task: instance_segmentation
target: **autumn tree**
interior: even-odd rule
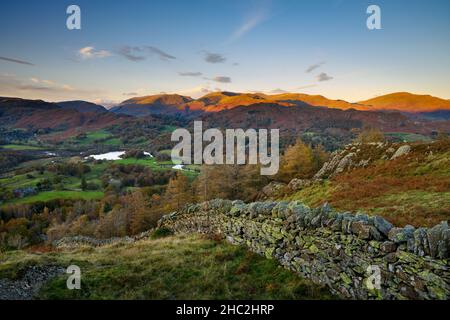
[[[166,190],[164,193],[162,202],[164,206],[164,211],[174,211],[179,209],[187,203],[192,202],[193,198],[192,191],[188,178],[184,174],[177,172],[176,176],[172,178],[169,182]]]
[[[314,173],[318,172],[322,167],[329,157],[329,154],[322,145],[319,145],[314,148],[313,149],[313,169]]]
[[[280,162],[280,167],[278,175],[278,179],[285,182],[288,182],[294,178],[300,178],[302,179],[309,178],[312,176],[314,168],[314,157],[312,148],[304,143],[302,140],[298,139],[294,145],[288,147],[285,151]]]
[[[233,200],[241,200],[250,201],[254,200],[259,190],[269,182],[269,177],[260,175],[260,169],[259,165],[203,165],[199,176],[194,183],[194,189],[196,190],[197,198],[200,202],[218,198]]]
[[[236,194],[239,190],[238,182],[239,174],[239,170],[237,165],[203,165],[199,176],[196,182],[195,187],[199,201],[207,201],[215,198],[232,199],[236,199]]]
[[[364,144],[369,143],[383,142],[385,141],[385,137],[382,131],[378,129],[374,128],[366,128],[359,134],[355,141],[355,142]]]

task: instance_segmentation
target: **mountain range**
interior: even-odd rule
[[[310,106],[346,110],[352,109],[362,111],[397,111],[417,115],[427,116],[429,114],[435,118],[449,119],[450,107],[450,101],[428,95],[420,95],[404,92],[394,93],[355,103],[351,103],[343,100],[332,100],[320,95],[311,95],[296,93],[286,93],[271,95],[260,93],[237,93],[224,91],[210,93],[198,99],[174,94],[165,94],[137,97],[125,101],[110,110],[115,113],[137,116],[144,116],[151,114],[189,112],[215,112],[262,103],[272,103],[288,107],[301,107]]]
[[[68,101],[53,103],[40,100],[31,100],[16,98],[0,98],[0,126],[59,132],[58,140],[82,132],[104,128],[136,119],[147,118],[152,121],[151,116],[173,116],[189,120],[201,119],[207,122],[208,126],[225,127],[257,128],[261,127],[280,128],[284,131],[298,132],[307,130],[320,131],[330,131],[338,134],[339,130],[348,132],[366,127],[376,127],[385,132],[401,132],[427,134],[438,131],[450,131],[450,101],[427,95],[419,95],[408,93],[394,93],[355,103],[351,103],[343,100],[332,100],[323,96],[294,93],[287,93],[271,95],[260,93],[238,93],[222,91],[210,93],[198,99],[175,94],[163,94],[131,98],[108,110],[102,106],[84,101]]]

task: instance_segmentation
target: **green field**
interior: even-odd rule
[[[165,168],[160,166],[156,160],[155,158],[147,157],[143,159],[131,158],[127,158],[119,160],[114,160],[114,163],[128,165],[139,165],[148,166],[150,167],[154,170],[165,170]]]
[[[52,177],[51,173],[46,172],[42,175],[38,174],[34,171],[29,174],[33,175],[33,178],[28,178],[26,174],[14,175],[6,177],[0,179],[0,185],[9,189],[14,189],[32,186],[33,188],[36,184],[36,183],[43,179]]]
[[[171,161],[159,162],[154,158],[148,157],[147,157],[143,159],[131,158],[127,158],[119,160],[115,160],[114,162],[118,164],[129,165],[138,165],[147,166],[151,168],[151,169],[155,171],[172,170],[173,165]]]
[[[165,125],[163,129],[162,128],[162,132],[172,132],[178,128],[179,127],[169,125]]]
[[[152,170],[156,171],[169,170],[173,170],[174,163],[171,161],[163,161],[159,162],[154,158],[148,157],[144,159],[131,158],[127,158],[113,161],[118,164],[131,165],[138,165],[149,166]],[[193,170],[199,166],[193,165],[189,165],[185,167],[190,170],[176,170],[181,172],[184,174],[190,176],[199,174]],[[174,164],[178,164],[182,162],[177,162]]]
[[[44,149],[41,147],[30,145],[29,145],[10,144],[6,145],[1,145],[0,148],[4,148],[4,149],[21,151],[26,150],[40,150]]]
[[[107,145],[118,146],[122,144],[122,141],[118,138],[111,138],[109,139],[108,139],[102,142],[103,144]]]
[[[96,199],[101,199],[103,196],[103,192],[99,191],[82,191],[80,186],[81,184],[81,178],[73,176],[59,176],[61,181],[58,185],[57,190],[47,191],[42,191],[36,194],[22,198],[6,201],[4,205],[30,203],[41,201],[49,201],[57,199],[81,199],[85,200]],[[23,188],[30,187],[36,187],[38,183],[47,179],[51,181],[58,177],[54,172],[44,171],[42,175],[37,171],[31,171],[24,174],[14,174],[12,173],[0,179],[0,185],[7,190],[12,191]],[[90,165],[91,169],[85,176],[87,183],[93,183],[97,185],[101,188],[101,182],[100,177],[108,164],[106,163],[103,163]]]
[[[102,199],[105,193],[98,191],[44,191],[46,192],[41,192],[35,195],[11,201],[10,203],[19,204],[39,202],[45,202],[59,199],[84,200]]]
[[[88,146],[93,145],[97,143],[101,143],[103,145],[110,145],[117,146],[122,144],[122,141],[118,138],[113,137],[113,135],[107,131],[103,130],[97,130],[99,131],[95,131],[86,133],[85,137],[81,138],[74,138],[70,140],[70,143],[73,143],[82,146]]]
[[[389,138],[389,137],[397,139],[401,141],[408,142],[428,142],[432,141],[432,139],[426,136],[420,134],[408,133],[403,133],[393,132],[391,133],[385,133],[385,136]]]
[[[31,171],[25,174],[11,174],[7,176],[0,179],[0,185],[12,191],[12,190],[20,188],[31,187],[36,187],[37,183],[46,179],[53,180],[57,175],[54,173],[46,171],[42,174],[36,171]],[[103,163],[99,164],[90,164],[91,171],[85,174],[86,181],[92,183],[101,184],[100,177],[108,165],[107,163]],[[69,189],[69,191],[79,191],[80,189],[81,180],[79,177],[69,176],[61,176],[61,183],[64,189]]]
[[[224,242],[205,239],[198,235],[178,235],[155,240],[147,239],[130,244],[114,245],[96,248],[83,248],[40,254],[28,253],[24,251],[13,251],[0,253],[0,277],[15,277],[26,267],[32,265],[59,265],[65,267],[75,264],[82,269],[82,285],[80,290],[68,290],[66,285],[67,275],[62,275],[49,283],[39,292],[39,298],[50,299],[297,299],[328,299],[333,298],[327,290],[279,266],[276,262],[247,251],[244,247],[234,246]]]

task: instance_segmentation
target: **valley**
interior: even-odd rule
[[[145,300],[126,309],[118,301],[95,309],[103,316],[106,309],[121,317],[128,317],[138,304],[149,317],[232,318],[243,314],[255,319],[330,313],[360,318],[369,312],[381,320],[387,317],[407,318],[407,312],[425,311],[429,315],[450,300],[450,2],[443,0],[411,1],[380,0],[370,5],[364,0],[285,1],[281,0],[186,0],[76,1],[4,1],[0,14],[0,302],[7,300]],[[19,316],[22,311],[59,316],[47,303],[32,302],[33,308],[19,308],[11,302],[12,315]],[[96,316],[84,307],[70,309],[71,315]],[[387,300],[371,306],[365,300]],[[429,306],[414,300],[435,300]]]
[[[87,254],[82,245],[72,252],[54,246],[79,236],[102,240],[135,237],[143,232],[166,233],[157,226],[161,218],[192,203],[200,203],[218,198],[251,202],[258,201],[297,201],[314,208],[326,205],[355,215],[382,216],[398,227],[432,227],[449,218],[450,166],[449,122],[445,119],[430,119],[425,116],[392,110],[367,111],[362,105],[297,94],[267,95],[220,92],[197,99],[166,95],[130,99],[110,110],[79,101],[55,104],[42,101],[5,98],[0,101],[0,272],[15,282],[15,272],[28,272],[31,265],[41,268],[66,265],[67,259],[75,259],[87,272],[84,289],[76,293],[63,290],[64,276],[56,276],[35,293],[35,298],[65,299],[128,298],[204,298],[223,299],[245,297],[276,299],[280,298],[323,299],[334,297],[327,289],[276,266],[276,262],[248,253],[243,246],[234,247],[220,240],[177,234],[159,239],[149,236],[126,245],[102,245]],[[275,176],[260,176],[260,166],[252,164],[236,165],[185,164],[180,160],[171,161],[171,152],[176,143],[171,141],[171,133],[178,128],[185,128],[191,135],[195,133],[194,121],[203,121],[204,129],[217,128],[225,134],[225,129],[280,129],[280,171]],[[138,284],[134,279],[139,276],[147,278],[148,284]],[[229,272],[224,283],[216,278],[222,272]],[[198,280],[199,273],[206,284],[210,290],[204,290]],[[215,263],[222,255],[226,255],[223,266]],[[123,281],[111,282],[111,274],[117,275]],[[213,257],[201,263],[197,255]],[[171,259],[161,257],[162,252],[170,252]],[[175,285],[174,276],[186,279]],[[139,269],[136,264],[145,262],[147,268]]]

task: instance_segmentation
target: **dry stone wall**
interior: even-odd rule
[[[312,209],[296,201],[290,202],[258,202],[247,204],[240,201],[213,200],[200,204],[192,204],[179,211],[163,217],[159,222],[159,227],[164,227],[179,233],[200,233],[220,235],[233,244],[245,245],[251,250],[268,258],[277,260],[285,267],[319,284],[327,285],[333,293],[345,298],[358,299],[450,299],[450,278],[449,267],[450,245],[450,230],[448,224],[444,222],[432,228],[415,228],[411,226],[397,228],[381,217],[372,217],[367,215],[335,212],[329,205]]]

